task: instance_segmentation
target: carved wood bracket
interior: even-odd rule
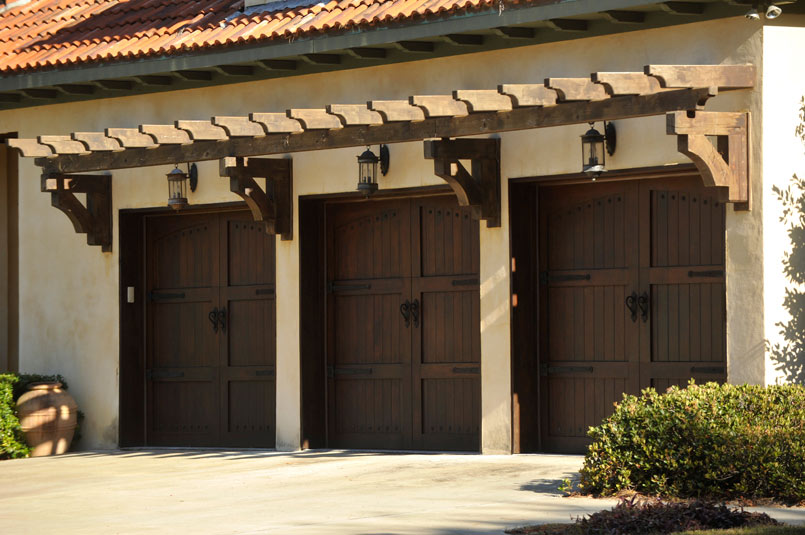
[[[500,139],[447,139],[438,141],[424,141],[425,159],[434,159],[434,173],[448,183],[455,193],[461,206],[470,206],[474,217],[486,220],[488,228],[500,227],[501,198],[500,169]],[[459,160],[471,160],[471,171],[467,170]]]
[[[254,158],[229,157],[220,159],[220,175],[230,179],[230,190],[240,196],[247,204],[255,221],[263,221],[268,234],[280,234],[282,240],[292,240],[292,208],[293,204],[292,185],[292,160],[279,158]],[[266,192],[256,183],[255,178],[266,178]]]
[[[73,225],[76,232],[87,234],[87,244],[101,246],[103,252],[112,252],[112,193],[111,189],[112,179],[111,175],[73,175],[52,173],[41,176],[41,191],[51,193],[51,204],[66,214]],[[86,193],[86,206],[76,198],[75,193]]]
[[[667,114],[667,134],[677,135],[678,150],[692,160],[701,174],[706,186],[720,186],[728,188],[728,202],[735,203],[734,210],[750,210],[751,200],[749,182],[748,113],[689,111],[678,111]],[[707,136],[715,137],[716,142],[715,147]]]

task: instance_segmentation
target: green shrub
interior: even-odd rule
[[[14,374],[0,374],[0,459],[28,457],[29,449],[24,440],[17,415],[14,395],[15,387],[19,382],[19,377]]]
[[[17,412],[16,403],[20,396],[26,392],[30,383],[56,381],[62,383],[63,388],[67,390],[67,383],[61,375],[19,374],[8,373],[10,374],[0,374],[0,460],[12,458],[23,458],[29,456],[30,450],[24,439]],[[72,444],[80,437],[80,428],[77,427]],[[79,423],[83,418],[83,414],[79,411],[78,417]]]
[[[805,386],[785,385],[767,387],[708,384],[696,385],[692,382],[686,389],[674,387],[662,395],[648,388],[638,396],[624,396],[611,417],[588,432],[593,441],[588,450],[581,473],[581,490],[598,495],[608,495],[627,489],[647,494],[678,497],[700,497],[726,499],[742,498],[772,498],[791,503],[805,501]]]

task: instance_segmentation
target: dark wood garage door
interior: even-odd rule
[[[692,377],[699,382],[726,379],[724,250],[725,210],[716,190],[703,188],[699,178],[600,183],[596,185],[540,187],[539,203],[540,213],[540,364],[543,449],[550,451],[582,451],[588,442],[586,431],[611,413],[613,402],[650,385],[662,391],[671,385],[684,385]]]
[[[146,220],[146,282],[149,297],[146,310],[147,444],[165,446],[216,446],[273,447],[275,439],[275,367],[274,239],[245,212],[153,217]]]
[[[479,225],[452,197],[430,197],[419,199],[330,205],[327,210],[328,246],[328,331],[328,441],[332,447],[478,451],[480,444],[480,366]]]

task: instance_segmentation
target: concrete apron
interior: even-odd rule
[[[583,462],[580,456],[535,455],[499,456],[428,454],[382,454],[369,452],[314,451],[279,453],[263,451],[169,450],[81,453],[59,457],[4,461],[0,465],[0,533],[95,533],[294,534],[500,534],[508,526],[567,521],[614,505],[616,501],[561,497],[556,488],[564,477],[573,477]],[[775,510],[773,515],[786,522],[805,523],[805,509]]]

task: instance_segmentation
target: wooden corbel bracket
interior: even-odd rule
[[[220,175],[230,179],[230,190],[240,196],[247,204],[255,221],[263,221],[267,234],[280,234],[282,240],[292,240],[292,208],[293,204],[292,185],[292,160],[279,158],[254,158],[228,157],[220,160]],[[267,192],[263,190],[254,178],[265,178]]]
[[[87,245],[101,246],[103,252],[112,252],[112,195],[111,189],[112,179],[111,175],[73,175],[52,173],[41,176],[41,191],[51,193],[51,204],[66,214],[72,223],[76,232],[87,234]],[[86,193],[86,207],[75,197],[75,193]]]
[[[447,139],[438,141],[426,140],[424,144],[425,159],[434,159],[434,173],[448,183],[455,193],[461,206],[470,206],[475,218],[487,220],[487,228],[500,227],[500,196],[500,139]],[[459,160],[471,160],[471,171],[467,170]]]
[[[719,186],[728,188],[728,202],[735,203],[734,210],[749,210],[751,206],[751,197],[749,183],[748,113],[728,112],[678,111],[667,114],[667,134],[677,135],[678,150],[693,161],[703,178],[705,186]],[[716,141],[715,147],[707,137],[713,136]]]

